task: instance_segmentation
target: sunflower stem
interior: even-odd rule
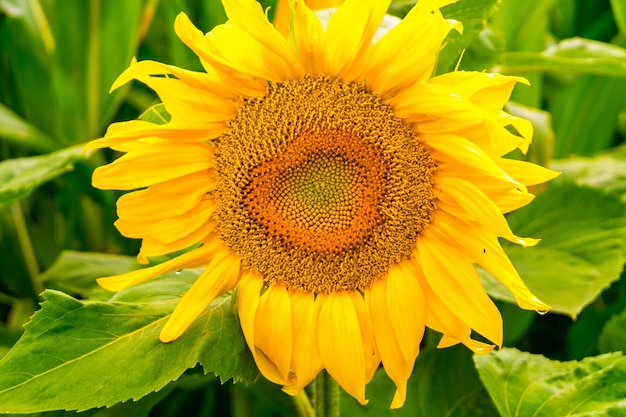
[[[295,396],[294,401],[295,405],[298,416],[303,417],[315,417],[315,411],[308,396],[305,391],[301,391]]]
[[[316,399],[315,404],[316,417],[340,417],[339,396],[339,386],[334,380],[326,371],[321,371],[315,379],[315,395]]]
[[[35,293],[35,297],[44,290],[43,286],[38,278],[40,273],[34,249],[23,214],[22,208],[19,202],[14,202],[11,206],[11,211],[19,244],[28,273]]]

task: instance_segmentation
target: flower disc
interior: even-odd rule
[[[328,76],[306,77],[302,79],[270,84],[264,96],[245,101],[217,143],[217,169],[221,179],[218,227],[224,241],[241,256],[244,267],[257,269],[268,283],[280,282],[292,290],[303,290],[324,293],[342,289],[362,289],[386,274],[391,265],[409,258],[420,233],[428,224],[435,206],[432,188],[435,163],[427,148],[421,145],[413,129],[394,115],[390,108],[377,96],[366,91],[362,83],[346,82]]]

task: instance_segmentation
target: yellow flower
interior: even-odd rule
[[[502,214],[528,204],[533,198],[526,187],[555,177],[553,172],[532,164],[501,158],[515,148],[526,149],[532,135],[530,123],[502,111],[515,83],[523,79],[479,72],[457,72],[431,77],[443,38],[460,24],[444,19],[438,8],[448,0],[420,0],[403,21],[381,37],[375,37],[390,0],[348,0],[335,11],[325,27],[303,1],[293,1],[290,34],[283,38],[268,21],[260,5],[252,0],[223,0],[229,21],[204,35],[181,13],[174,24],[178,37],[199,56],[206,72],[193,72],[151,61],[134,62],[115,82],[113,89],[135,78],[156,91],[173,119],[162,126],[138,120],[112,124],[105,137],[89,144],[90,148],[110,147],[126,154],[94,172],[93,184],[100,189],[136,190],[119,198],[117,228],[127,237],[143,239],[138,260],[190,248],[186,253],[158,266],[98,280],[102,286],[115,292],[175,269],[204,267],[204,272],[183,296],[160,334],[163,342],[175,341],[217,296],[236,287],[240,321],[248,345],[262,374],[294,396],[324,368],[356,400],[366,404],[365,386],[381,362],[398,389],[391,406],[400,407],[426,325],[443,334],[440,347],[463,343],[478,354],[502,343],[501,315],[482,287],[473,264],[482,265],[512,291],[522,309],[545,310],[549,307],[531,295],[500,246],[498,236],[520,245],[533,245],[536,240],[514,236]],[[492,343],[482,343],[469,337],[473,330]]]

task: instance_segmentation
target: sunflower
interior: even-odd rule
[[[159,335],[163,342],[175,341],[218,295],[236,288],[238,312],[245,339],[262,374],[294,396],[324,368],[353,397],[366,404],[365,387],[380,363],[397,388],[391,407],[401,407],[426,325],[442,334],[440,347],[461,343],[480,354],[502,344],[501,315],[482,287],[474,265],[481,265],[510,289],[521,308],[544,311],[550,308],[529,292],[500,246],[499,237],[527,247],[538,241],[514,235],[502,214],[528,204],[533,198],[526,187],[555,177],[554,172],[529,163],[501,158],[516,148],[526,151],[532,135],[531,123],[502,111],[515,84],[525,79],[481,72],[458,71],[435,77],[431,76],[443,41],[450,30],[461,30],[460,23],[444,19],[439,9],[448,0],[420,0],[402,21],[382,36],[376,35],[390,0],[348,0],[335,10],[325,26],[303,1],[293,0],[289,35],[283,36],[270,24],[260,5],[252,0],[223,0],[228,22],[203,35],[182,12],[175,21],[176,35],[199,56],[205,71],[194,72],[152,61],[135,62],[114,82],[113,89],[135,78],[156,91],[172,118],[163,126],[139,120],[111,124],[104,138],[89,143],[89,148],[109,147],[126,154],[94,172],[93,184],[100,189],[135,190],[119,198],[117,228],[127,237],[143,239],[138,259],[146,264],[151,257],[188,249],[185,253],[157,266],[98,280],[105,289],[118,291],[172,270],[201,267],[205,270],[181,299]],[[481,341],[471,338],[472,332],[482,336]]]

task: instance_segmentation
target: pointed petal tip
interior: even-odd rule
[[[532,247],[538,244],[541,240],[542,239],[528,238],[521,238],[517,237],[516,243],[520,244],[523,247]]]
[[[106,290],[113,292],[118,292],[128,287],[127,282],[119,280],[116,276],[112,277],[100,278],[96,279],[96,281],[100,286]]]
[[[538,298],[534,296],[532,298],[523,300],[521,299],[516,300],[519,307],[526,310],[535,310],[538,314],[543,315],[547,313],[547,312],[551,310],[551,306],[547,304]]]
[[[130,69],[131,68],[138,63],[138,62],[135,56],[133,56],[130,63],[129,67],[119,75],[113,83],[109,91],[109,94],[113,93],[112,92],[128,82],[133,78],[129,77],[128,73]]]
[[[390,409],[396,409],[401,407],[404,405],[406,398],[406,387],[405,387],[401,390],[400,388],[396,389],[396,391],[394,395],[394,397],[390,406]]]

